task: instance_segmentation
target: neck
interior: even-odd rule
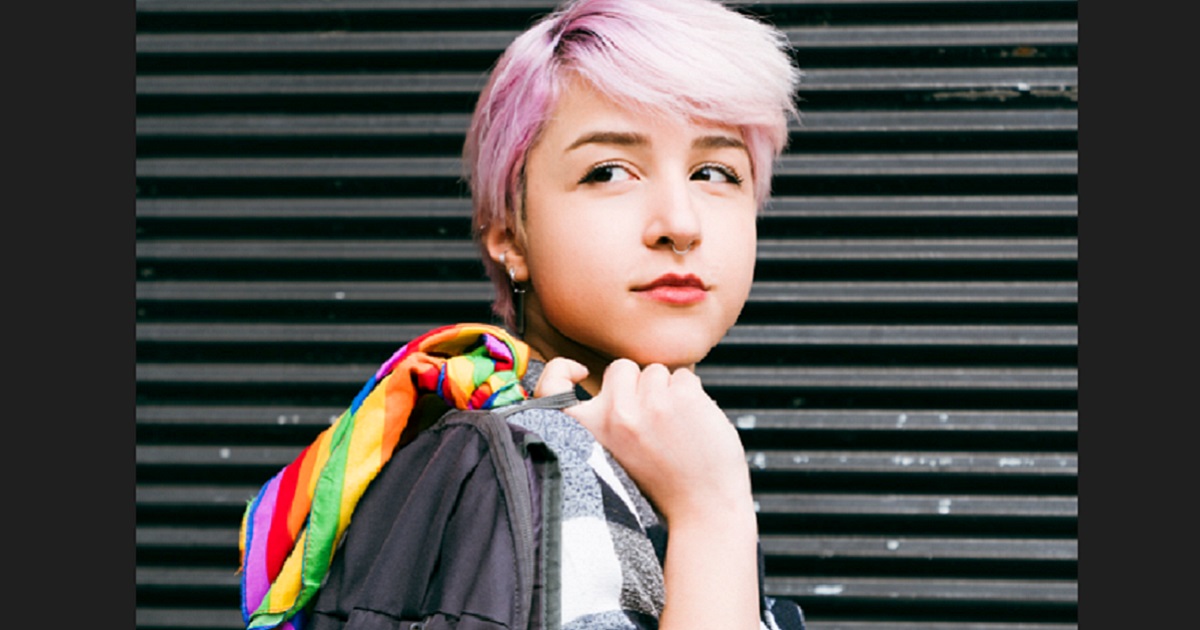
[[[606,366],[616,358],[604,355],[567,337],[545,318],[534,294],[531,290],[526,296],[525,331],[523,339],[530,347],[532,356],[546,363],[555,357],[565,357],[578,362],[587,368],[589,374],[579,385],[592,396],[598,395]]]

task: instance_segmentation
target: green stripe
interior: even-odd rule
[[[344,483],[349,448],[357,422],[357,413],[345,417],[336,424],[331,440],[331,451],[318,479],[308,520],[308,530],[301,573],[302,587],[291,612],[299,611],[311,598],[319,587],[328,568],[337,535],[343,496],[345,492]],[[385,381],[386,377],[372,389],[373,396]]]

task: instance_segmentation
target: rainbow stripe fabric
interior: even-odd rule
[[[458,324],[432,330],[401,347],[366,383],[348,409],[310,445],[262,487],[243,515],[240,534],[242,614],[248,630],[275,628],[294,630],[304,627],[304,609],[317,591],[330,566],[334,552],[360,497],[403,439],[410,439],[405,427],[421,428],[441,415],[445,405],[424,403],[431,394],[457,409],[490,409],[529,398],[520,381],[528,365],[529,347],[498,327],[481,324]]]

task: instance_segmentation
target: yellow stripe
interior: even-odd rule
[[[304,530],[297,539],[292,551],[286,559],[278,577],[274,581],[268,593],[268,612],[279,613],[289,610],[299,596],[301,584],[300,574],[303,561],[303,552],[307,536],[307,530]]]
[[[386,419],[385,408],[385,397],[386,387],[377,386],[364,401],[357,414],[355,432],[351,435],[346,455],[347,461],[343,478],[338,530],[339,534],[348,526],[353,508],[369,483],[383,465],[380,454]]]

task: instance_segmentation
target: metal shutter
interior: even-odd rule
[[[747,8],[787,30],[806,75],[800,94],[803,118],[775,180],[775,201],[762,218],[757,280],[743,318],[701,368],[704,381],[741,431],[753,473],[770,594],[799,600],[814,630],[1064,630],[1077,627],[1077,3],[1053,0],[801,0],[751,3]],[[246,500],[345,406],[372,369],[404,341],[436,324],[488,319],[489,288],[468,239],[469,205],[457,176],[462,134],[484,74],[504,46],[552,2],[485,0],[137,0],[136,575],[137,628],[239,628],[236,532]]]

